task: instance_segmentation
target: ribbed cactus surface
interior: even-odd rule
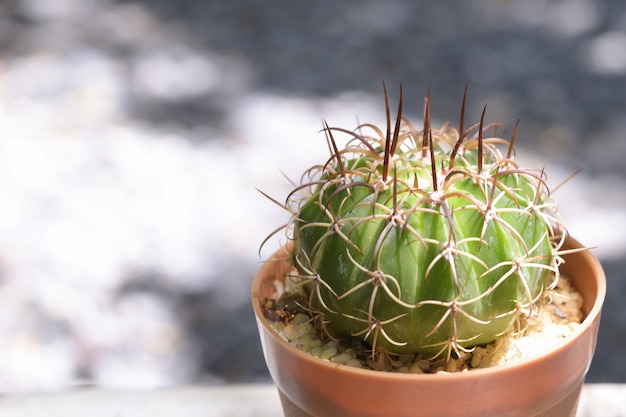
[[[293,259],[300,275],[307,280],[311,312],[319,318],[325,330],[334,336],[359,336],[375,348],[394,353],[450,354],[491,342],[499,336],[516,329],[520,316],[534,313],[546,288],[552,284],[559,260],[557,252],[564,233],[555,215],[542,172],[520,168],[514,161],[513,148],[515,132],[510,142],[487,134],[498,129],[484,124],[484,111],[480,123],[467,129],[463,128],[464,106],[458,130],[447,125],[439,129],[430,127],[430,112],[427,100],[423,128],[417,129],[401,116],[401,100],[396,121],[392,127],[388,104],[386,132],[372,125],[363,125],[353,131],[325,127],[331,153],[329,161],[308,171],[309,179],[289,196],[288,203],[293,209]],[[335,139],[339,131],[351,137],[341,148]]]

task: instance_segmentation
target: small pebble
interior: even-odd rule
[[[320,357],[322,359],[329,359],[336,355],[338,350],[336,346],[329,346],[323,351]]]

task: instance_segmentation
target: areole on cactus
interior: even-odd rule
[[[331,153],[327,162],[307,170],[304,182],[289,195],[284,206],[293,214],[288,228],[289,238],[293,240],[292,261],[308,295],[307,308],[331,337],[360,337],[377,350],[393,353],[423,353],[435,357],[460,353],[520,329],[526,316],[533,315],[544,300],[545,290],[551,288],[558,278],[559,255],[566,233],[556,214],[556,207],[550,196],[544,172],[520,167],[513,159],[517,123],[510,140],[497,137],[498,124],[485,124],[485,110],[478,124],[465,127],[466,86],[458,130],[447,124],[438,129],[431,127],[430,98],[426,96],[423,125],[420,131],[402,116],[402,90],[394,124],[385,88],[387,124],[385,131],[371,124],[363,124],[353,131],[323,126]],[[346,145],[340,148],[333,135],[338,132],[350,135]]]

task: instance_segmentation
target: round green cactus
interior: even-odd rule
[[[429,102],[427,98],[423,130],[418,130],[402,117],[402,96],[393,130],[386,93],[387,132],[369,124],[352,131],[324,126],[332,155],[327,162],[308,171],[311,180],[300,186],[289,196],[287,206],[292,207],[293,261],[300,276],[305,278],[311,309],[332,336],[358,336],[377,349],[392,353],[423,353],[435,356],[463,352],[474,346],[488,343],[519,326],[520,317],[534,313],[558,271],[558,251],[566,231],[556,218],[554,204],[550,202],[544,172],[520,168],[514,161],[513,148],[517,124],[510,142],[487,134],[497,130],[497,125],[484,125],[484,112],[479,124],[464,129],[465,100],[464,96],[459,130],[446,125],[440,129],[431,128]],[[352,139],[340,150],[332,134],[338,131],[349,133]],[[297,196],[302,190],[310,190],[305,197]]]

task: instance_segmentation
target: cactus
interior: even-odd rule
[[[418,130],[402,116],[402,89],[396,119],[392,126],[388,96],[385,88],[386,131],[367,123],[352,131],[323,125],[331,155],[327,162],[307,170],[304,181],[289,196],[285,205],[293,214],[288,230],[293,241],[292,262],[306,285],[308,309],[323,324],[323,328],[331,337],[360,337],[376,350],[395,354],[420,353],[433,357],[456,356],[520,329],[525,318],[535,313],[558,278],[559,252],[567,232],[557,218],[555,204],[550,198],[544,171],[520,168],[514,160],[514,143],[518,125],[514,128],[510,141],[496,137],[499,124],[485,125],[485,109],[478,124],[464,128],[467,86],[463,98],[458,130],[445,123],[440,129],[431,127],[430,98],[426,96],[423,128]],[[334,136],[339,132],[350,135],[346,145],[340,149]]]

